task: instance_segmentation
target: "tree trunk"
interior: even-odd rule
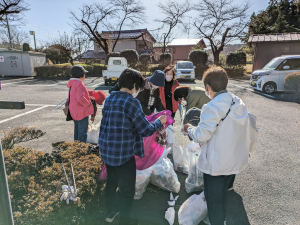
[[[214,60],[214,64],[218,66],[219,66],[219,58],[220,52],[219,51],[215,51],[214,53],[213,51]]]
[[[74,65],[73,58],[71,56],[70,58],[70,62],[73,67]]]

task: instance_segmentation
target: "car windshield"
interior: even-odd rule
[[[263,67],[263,70],[273,70],[277,68],[284,59],[282,58],[275,58],[271,60],[268,64]]]
[[[121,60],[114,60],[113,63],[115,65],[121,65]]]
[[[178,69],[193,69],[194,67],[193,68],[193,63],[189,62],[181,62],[183,63],[178,63],[177,66]]]

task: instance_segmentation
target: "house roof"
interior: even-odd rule
[[[152,35],[151,35],[147,29],[138,29],[136,30],[121,30],[119,39],[136,39],[142,36],[142,34],[147,33],[148,33],[153,40],[153,42],[157,42],[156,41]],[[102,31],[102,33],[100,34],[103,38],[107,39],[109,38],[115,40],[113,39],[117,39],[119,31]]]
[[[171,46],[194,46],[198,44],[199,44],[200,41],[204,39],[174,39],[172,42],[167,45],[168,47]]]
[[[164,46],[164,43],[162,42],[156,42],[158,43],[154,43],[153,45],[154,49],[155,47],[160,48]],[[168,44],[167,42],[166,45]]]
[[[81,55],[81,59],[96,59],[94,58],[101,59],[105,59],[106,57],[105,52],[99,51],[95,52],[94,50],[89,50],[85,52]]]
[[[248,38],[248,43],[263,42],[276,42],[293,41],[300,41],[300,33],[276,33],[274,34],[258,34],[250,35],[249,40]]]

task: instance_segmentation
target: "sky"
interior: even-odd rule
[[[103,2],[103,0],[53,0],[49,1],[43,0],[25,0],[29,5],[30,10],[24,13],[24,20],[28,24],[25,26],[17,26],[29,33],[30,30],[34,30],[36,34],[37,45],[39,45],[51,38],[58,36],[64,32],[68,33],[72,33],[72,27],[69,25],[72,23],[71,16],[69,12],[71,10],[76,12],[83,3]],[[140,0],[146,8],[146,15],[148,23],[136,26],[135,29],[147,28],[149,30],[154,30],[160,26],[153,20],[165,17],[164,14],[160,12],[157,5],[161,0]],[[265,9],[268,4],[268,0],[251,0],[252,6],[250,10],[250,15],[254,12],[258,12]],[[176,38],[188,38],[187,32],[178,32]],[[196,31],[191,30],[190,34],[190,38],[198,38]],[[237,4],[241,4],[245,0],[231,0]],[[187,16],[195,17],[197,13],[193,12],[189,12]],[[30,46],[34,47],[33,38],[31,35],[31,40]],[[184,0],[176,0],[179,2],[184,2]],[[201,0],[193,0],[194,3]],[[132,29],[128,27],[124,27],[124,29]],[[188,22],[189,18],[186,18],[186,22]]]

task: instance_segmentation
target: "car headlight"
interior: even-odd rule
[[[181,72],[177,70],[177,73],[181,73]]]
[[[258,75],[261,76],[268,75],[272,72],[270,71],[265,71],[267,72],[262,72]]]
[[[192,71],[191,74],[194,74],[195,72],[196,71]]]

